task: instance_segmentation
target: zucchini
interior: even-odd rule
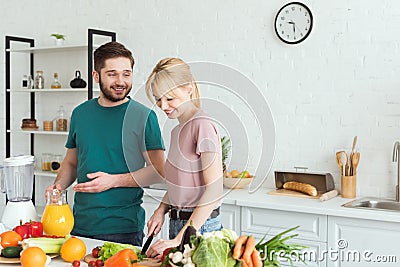
[[[6,258],[19,258],[20,256],[21,250],[22,252],[22,247],[20,246],[10,246],[5,248],[4,248],[1,253],[2,256]]]

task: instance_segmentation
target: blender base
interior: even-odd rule
[[[16,202],[12,201],[8,201],[3,213],[1,221],[5,227],[11,229],[19,225],[22,219],[22,224],[31,220],[34,221],[38,221],[38,216],[35,208],[32,201],[29,201],[22,201]]]

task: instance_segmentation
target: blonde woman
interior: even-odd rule
[[[222,179],[221,148],[220,139],[216,125],[210,117],[201,109],[199,89],[188,64],[177,58],[167,58],[162,60],[155,66],[146,83],[146,92],[149,99],[153,100],[159,108],[165,112],[169,119],[177,119],[179,124],[172,130],[169,151],[165,165],[165,175],[167,187],[167,191],[162,201],[148,222],[148,233],[158,234],[164,222],[165,214],[169,213],[170,221],[169,240],[159,240],[152,245],[147,252],[147,256],[154,257],[161,255],[164,249],[176,246],[180,243],[186,228],[190,223],[202,233],[222,229],[219,207],[221,202],[223,183]]]

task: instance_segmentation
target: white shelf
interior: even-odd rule
[[[68,46],[64,45],[62,46],[58,46],[38,47],[34,47],[19,49],[6,49],[6,52],[11,52],[30,53],[44,53],[61,52],[80,51],[87,51],[88,46],[86,45],[76,45]]]
[[[66,136],[68,135],[68,131],[44,131],[39,129],[37,130],[16,130],[12,129],[14,130],[7,130],[7,132],[12,133],[18,133],[35,134],[52,135],[62,135]]]
[[[47,89],[33,89],[20,88],[16,89],[7,89],[7,92],[22,92],[26,93],[33,92],[50,92],[54,93],[59,92],[87,92],[87,88],[79,88],[75,89],[69,88]]]
[[[35,170],[34,173],[35,176],[50,177],[56,178],[57,174],[58,173],[55,173],[48,171]]]

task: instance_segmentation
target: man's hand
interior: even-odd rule
[[[115,184],[116,180],[114,176],[113,178],[114,175],[103,172],[95,172],[97,173],[93,173],[87,174],[87,177],[92,180],[84,183],[80,183],[74,186],[74,190],[77,192],[84,192],[93,193],[102,192],[114,187],[115,187]]]
[[[59,184],[54,184],[49,186],[48,186],[45,191],[45,200],[47,201],[48,192],[51,192],[56,189],[60,191],[64,190],[63,189],[61,185]]]

